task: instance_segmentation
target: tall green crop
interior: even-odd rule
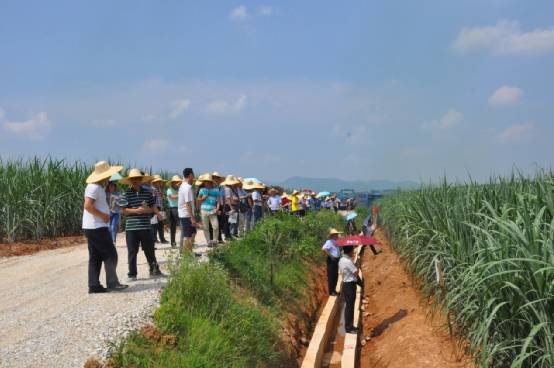
[[[458,187],[444,182],[439,187],[424,187],[418,191],[400,193],[383,199],[381,212],[386,230],[393,244],[407,262],[408,268],[423,281],[424,290],[452,312],[456,330],[466,337],[478,363],[485,367],[554,367],[554,211],[553,176],[542,173],[533,178],[518,176],[494,179],[484,185],[472,182]],[[445,270],[446,293],[440,292],[436,286],[434,263],[435,259],[441,260]]]
[[[46,236],[54,236],[75,234],[80,231],[82,210],[82,198],[86,177],[91,172],[91,167],[82,163],[67,164],[62,160],[33,158],[27,161],[20,160],[10,161],[0,161],[0,239],[4,239],[10,242],[20,239],[40,239]]]

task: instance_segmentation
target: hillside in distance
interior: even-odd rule
[[[298,177],[291,177],[280,183],[273,183],[285,188],[296,189],[311,189],[315,191],[326,191],[337,192],[343,189],[352,189],[358,192],[377,190],[413,189],[418,188],[420,184],[414,181],[398,181],[398,182],[386,180],[370,180],[366,181],[360,180],[344,180],[336,178],[316,178]]]

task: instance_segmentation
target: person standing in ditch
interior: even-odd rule
[[[342,291],[345,301],[345,308],[344,312],[345,326],[346,333],[358,333],[358,328],[354,327],[353,323],[356,292],[356,285],[364,286],[358,277],[358,269],[353,262],[352,257],[354,248],[351,246],[345,246],[343,249],[343,255],[340,259],[339,264],[339,271],[342,277],[343,282],[342,287]]]
[[[157,262],[154,247],[154,242],[151,232],[151,221],[152,213],[159,217],[159,211],[156,205],[156,201],[151,191],[144,187],[142,184],[147,183],[153,178],[144,174],[138,169],[131,169],[128,176],[119,182],[130,185],[130,188],[121,196],[120,205],[123,213],[126,217],[126,225],[125,229],[128,252],[128,264],[129,268],[128,277],[130,281],[135,281],[137,277],[137,257],[140,246],[146,257],[149,267],[150,276],[158,276],[162,275]]]
[[[332,227],[329,232],[328,240],[323,244],[322,250],[327,256],[327,272],[328,290],[330,296],[337,296],[336,287],[338,279],[338,266],[340,255],[340,251],[336,243],[338,235],[342,233]]]
[[[116,271],[118,256],[112,237],[108,228],[110,219],[110,211],[106,196],[106,192],[104,188],[111,176],[121,170],[122,166],[110,166],[106,161],[101,161],[96,163],[94,172],[85,180],[87,184],[84,195],[84,206],[82,222],[82,228],[87,239],[89,256],[88,269],[88,283],[89,293],[103,293],[112,290],[120,291],[129,286],[120,284]],[[99,280],[102,262],[104,262],[107,289],[102,286]]]

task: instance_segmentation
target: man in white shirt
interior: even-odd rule
[[[354,310],[356,294],[356,289],[357,285],[363,286],[363,285],[358,277],[358,269],[353,262],[352,257],[354,248],[351,246],[345,246],[343,249],[343,255],[340,259],[338,266],[343,281],[342,290],[345,300],[345,309],[344,313],[345,325],[345,329],[347,333],[358,333],[358,328],[353,326]]]
[[[181,239],[180,250],[183,251],[183,238],[184,240],[184,244],[191,253],[193,249],[193,237],[196,232],[197,222],[193,212],[193,204],[194,198],[192,185],[194,181],[194,174],[192,168],[185,168],[183,171],[184,180],[182,184],[179,188],[178,197],[178,211],[181,227]]]
[[[89,293],[102,293],[113,290],[118,291],[126,288],[129,286],[120,284],[116,271],[118,256],[109,228],[110,212],[106,197],[105,185],[108,183],[110,177],[121,170],[122,166],[110,166],[106,161],[101,161],[96,163],[94,172],[86,179],[87,184],[84,195],[84,206],[82,224],[82,228],[87,239],[89,255],[88,272],[88,283]],[[101,285],[99,280],[102,263],[104,263],[106,278],[106,289]]]
[[[268,206],[271,212],[271,214],[275,214],[280,210],[281,204],[281,198],[277,193],[276,189],[271,189],[270,192],[270,196],[267,201]]]
[[[327,256],[327,271],[328,291],[330,296],[337,296],[336,287],[338,279],[338,264],[340,256],[340,250],[336,245],[336,241],[339,234],[342,234],[338,230],[331,228],[329,232],[328,240],[323,244],[322,250]]]

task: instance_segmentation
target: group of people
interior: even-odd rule
[[[175,175],[167,181],[159,175],[149,175],[138,169],[131,169],[126,177],[121,176],[122,166],[111,166],[105,161],[96,163],[95,168],[86,181],[82,227],[88,242],[89,254],[88,284],[90,294],[121,290],[129,287],[119,282],[116,271],[118,256],[115,246],[122,216],[124,216],[125,236],[128,252],[128,281],[134,281],[137,277],[137,257],[139,249],[143,250],[149,266],[150,277],[162,276],[155,254],[155,242],[167,244],[164,233],[165,222],[168,218],[171,247],[177,247],[177,226],[181,228],[179,250],[193,251],[193,245],[197,230],[202,230],[208,247],[212,247],[219,243],[241,237],[249,231],[266,215],[274,215],[279,212],[289,212],[297,216],[304,216],[307,211],[338,210],[338,199],[332,195],[322,196],[310,191],[293,191],[290,195],[276,188],[270,188],[255,179],[245,179],[229,175],[225,177],[217,172],[203,174],[196,178],[192,168],[184,168],[182,177]],[[106,288],[101,284],[99,278],[102,262],[106,272]]]
[[[216,172],[203,174],[196,179],[192,168],[184,168],[182,178],[176,175],[166,182],[160,175],[151,176],[138,169],[131,169],[125,178],[120,175],[123,166],[110,166],[105,160],[97,163],[86,181],[82,227],[88,242],[89,257],[88,272],[88,283],[89,293],[100,293],[125,290],[128,286],[119,281],[116,270],[119,256],[115,247],[121,215],[125,215],[125,236],[128,252],[128,281],[135,281],[137,277],[137,255],[141,247],[147,260],[151,277],[163,276],[155,255],[155,242],[168,243],[164,236],[164,221],[169,218],[171,247],[177,247],[176,235],[177,225],[181,227],[179,251],[187,250],[192,253],[194,240],[198,228],[202,230],[209,247],[242,236],[251,229],[266,215],[274,215],[279,212],[289,212],[297,216],[304,216],[307,211],[338,210],[338,199],[333,195],[322,196],[315,193],[294,191],[289,195],[274,188],[269,188],[255,180],[246,180],[230,175],[225,177]],[[331,228],[327,241],[322,248],[327,257],[327,276],[329,295],[335,297],[339,272],[342,276],[342,290],[345,300],[345,327],[347,333],[358,333],[353,325],[354,305],[357,285],[361,285],[358,269],[352,259],[354,250],[353,246],[344,246],[342,254],[335,242],[341,232]],[[363,222],[363,235],[371,235],[375,229],[372,213]],[[346,233],[352,235],[357,233],[354,220],[356,215],[352,213],[347,216]],[[106,288],[100,282],[100,273],[103,262],[106,276]],[[119,191],[119,186],[124,186],[125,190]],[[380,253],[372,246],[374,254]]]

